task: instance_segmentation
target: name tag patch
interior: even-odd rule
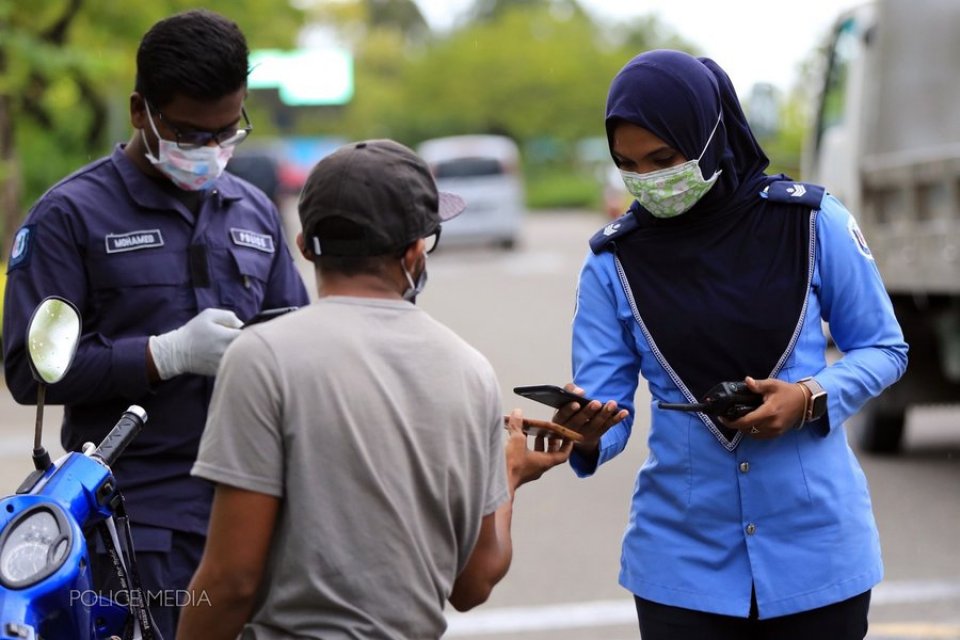
[[[121,234],[108,234],[105,238],[106,252],[109,254],[125,252],[151,248],[163,247],[164,243],[160,229],[146,230],[134,231]]]
[[[230,231],[231,238],[234,244],[258,250],[263,252],[272,254],[275,250],[273,238],[269,235],[259,233],[243,229],[231,228]]]

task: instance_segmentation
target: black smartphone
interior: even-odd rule
[[[516,394],[558,409],[572,402],[577,402],[583,409],[592,399],[580,396],[555,385],[530,385],[528,386],[519,386],[512,389]]]
[[[298,309],[300,307],[294,306],[285,307],[264,309],[245,322],[244,327],[250,326],[256,324],[269,320],[284,314]]]

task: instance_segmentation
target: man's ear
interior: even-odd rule
[[[417,241],[408,246],[403,255],[403,263],[408,272],[412,274],[420,260],[420,256],[424,253],[425,243],[423,239],[418,239]]]
[[[309,261],[313,262],[315,256],[311,248],[306,245],[306,241],[301,230],[296,237],[296,242],[297,246],[300,251],[302,256]]]
[[[133,127],[137,129],[147,129],[149,125],[147,121],[145,101],[139,92],[132,92],[129,99],[130,120]]]

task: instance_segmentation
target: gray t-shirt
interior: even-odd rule
[[[366,298],[328,297],[300,310],[247,330],[230,346],[221,364],[194,474],[219,483],[279,497],[283,500],[258,603],[243,638],[437,638],[445,631],[444,605],[454,582],[474,547],[482,519],[507,499],[499,384],[488,361],[454,333],[408,302]]]

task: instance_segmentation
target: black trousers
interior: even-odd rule
[[[180,611],[188,596],[186,589],[201,558],[205,542],[205,536],[172,530],[133,525],[132,530],[136,552],[137,564],[144,592],[144,597],[163,640],[174,640]],[[113,565],[106,554],[102,544],[95,544],[91,550],[91,566],[94,585],[101,593],[123,604],[127,604],[132,596],[122,590]]]
[[[642,640],[863,640],[867,633],[868,626],[867,617],[871,592],[867,591],[850,599],[820,608],[786,616],[761,620],[757,619],[755,599],[748,619],[707,613],[659,604],[635,597]]]

